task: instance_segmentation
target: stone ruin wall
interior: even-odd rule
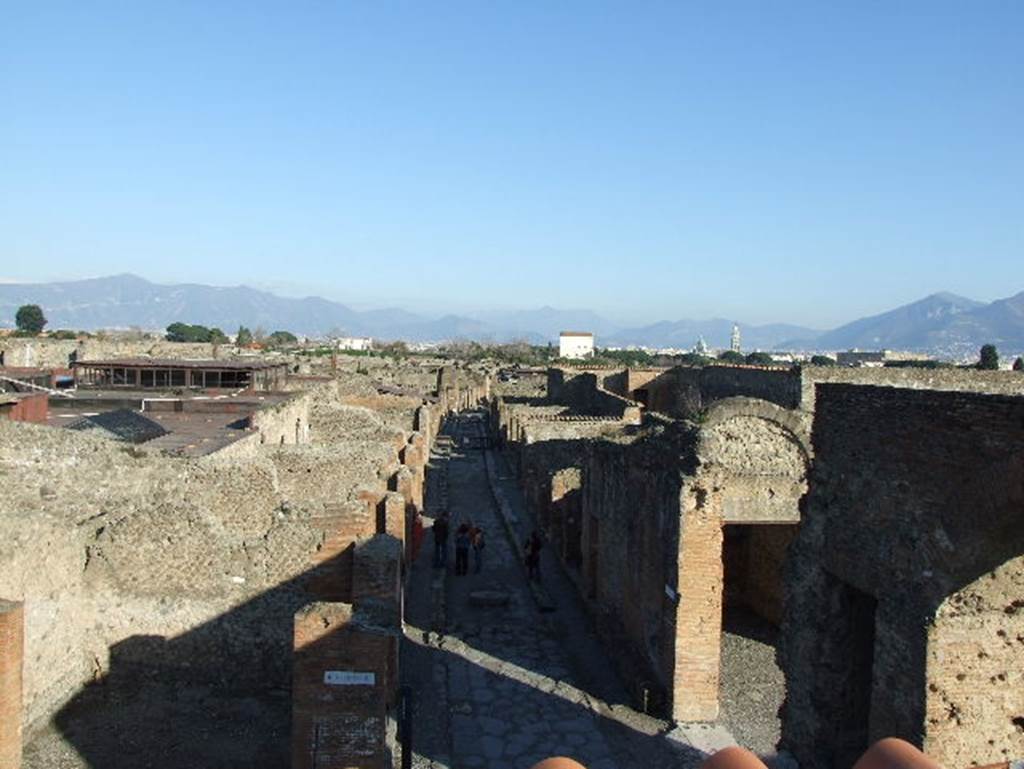
[[[200,460],[168,457],[81,433],[13,423],[0,423],[0,471],[3,493],[0,514],[0,595],[26,602],[25,723],[39,727],[85,683],[111,674],[165,668],[239,686],[288,686],[293,613],[308,599],[307,583],[316,570],[317,555],[374,532],[379,521],[372,511],[388,493],[405,436],[369,410],[336,403],[330,385],[312,401],[312,446],[255,444],[256,435]],[[309,396],[301,396],[263,416],[262,429],[294,428],[294,418],[310,407]],[[410,425],[425,412],[410,409],[402,419]],[[350,442],[345,426],[360,434]],[[331,427],[319,432],[318,417]]]
[[[623,680],[634,682],[632,694],[638,707],[646,699],[648,707],[656,711],[671,707],[674,660],[674,604],[666,594],[666,586],[676,586],[682,468],[695,466],[695,435],[666,424],[674,437],[629,435],[619,419],[550,415],[544,407],[497,403],[493,411],[509,457],[518,474],[521,489],[555,553],[561,558],[588,608],[600,639],[614,650]]]
[[[278,503],[273,468],[268,462],[221,463],[210,469],[198,461],[156,456],[96,437],[51,428],[0,424],[0,466],[3,476],[0,594],[25,602],[26,621],[25,686],[26,724],[36,725],[59,708],[85,683],[110,673],[112,649],[129,652],[132,638],[174,637],[227,612],[305,569],[317,532],[274,511]],[[211,653],[211,664],[223,662]]]
[[[1012,371],[981,371],[969,369],[861,368],[805,366],[788,369],[772,367],[710,365],[703,367],[680,366],[658,373],[654,376],[641,375],[638,380],[648,392],[648,409],[675,417],[692,417],[715,402],[727,398],[741,396],[764,400],[788,409],[800,409],[813,414],[815,399],[815,386],[820,383],[843,383],[918,389],[961,391],[1011,395],[1024,394],[1024,376]],[[636,387],[623,394],[631,398]]]
[[[315,397],[313,393],[306,392],[297,394],[278,404],[262,408],[251,415],[249,425],[260,433],[260,444],[279,445],[293,445],[310,443],[310,413],[311,405]],[[323,394],[317,393],[318,398]]]
[[[1021,662],[1024,657],[1024,554],[1009,560],[950,595],[940,606],[929,629],[926,678],[928,682],[925,707],[926,745],[929,752],[941,751],[947,765],[966,766],[991,760],[1005,761],[1024,755],[1024,672]]]
[[[682,479],[678,448],[663,442],[631,445],[600,441],[589,444],[581,478],[582,562],[580,586],[600,637],[607,648],[615,649],[623,680],[636,682],[633,694],[639,706],[646,692],[649,706],[656,712],[670,710],[672,701],[675,631],[670,615],[674,614],[674,601],[665,588],[675,589],[680,537],[680,499]]]
[[[639,411],[636,403],[603,387],[601,378],[593,373],[568,369],[553,368],[548,370],[547,399],[550,403],[567,406],[575,415],[616,417],[639,422]]]
[[[799,408],[801,395],[799,369],[787,369],[745,366],[710,365],[702,367],[678,366],[645,379],[643,386],[648,392],[648,409],[678,418],[691,418],[715,401],[738,396],[744,396],[766,401],[788,409]]]
[[[1024,652],[1024,613],[1021,609],[1024,554],[1024,399],[980,394],[823,384],[818,387],[814,431],[816,458],[803,522],[791,548],[786,573],[786,603],[779,657],[787,679],[782,742],[807,769],[846,763],[871,740],[894,734],[921,745],[933,758],[948,766],[995,763],[1024,754],[1024,683],[1019,662]]]
[[[152,339],[133,340],[112,338],[106,339],[62,340],[45,338],[0,338],[0,352],[4,352],[4,366],[20,367],[67,368],[73,355],[78,360],[94,360],[129,357],[143,357],[185,359],[209,359],[234,356],[238,351],[230,344],[215,345],[208,343],[178,343]]]
[[[713,367],[706,369],[674,369],[646,380],[653,396],[659,377],[670,402],[699,406],[698,446],[674,496],[651,493],[670,470],[652,474],[630,440],[578,434],[537,405],[499,402],[494,413],[532,506],[554,531],[564,497],[580,496],[581,584],[602,634],[633,666],[631,678],[649,676],[663,684],[677,718],[703,720],[717,716],[719,640],[723,598],[742,604],[787,628],[780,659],[792,681],[783,742],[809,767],[851,764],[871,740],[894,732],[918,743],[950,765],[993,762],[1024,753],[1020,674],[1011,659],[1021,653],[1021,521],[1021,400],[977,393],[1023,394],[1024,380],[1018,373],[957,370]],[[648,528],[657,537],[675,537],[674,575],[627,575],[640,555],[651,565],[658,557],[643,544]],[[571,372],[568,390],[554,378],[554,393],[582,393],[597,386],[593,377]],[[654,521],[673,508],[680,519],[675,535]],[[647,595],[652,606],[616,601],[628,583],[631,596]],[[656,605],[666,586],[676,591],[678,606]],[[996,550],[1003,555],[972,573],[969,564]],[[795,526],[807,504],[817,505],[810,524]],[[651,414],[641,432],[672,424]],[[725,529],[741,533],[740,544],[723,542]],[[963,738],[975,718],[983,724],[969,740]],[[636,510],[652,511],[650,528],[636,515]],[[985,516],[1003,515],[996,534]],[[654,646],[674,653],[659,663]],[[588,396],[566,399],[585,409]],[[598,546],[591,552],[590,532],[597,530]],[[581,467],[579,480],[560,477]],[[687,460],[677,451],[675,471]]]
[[[1010,395],[1024,395],[1024,375],[1014,371],[983,371],[972,369],[933,369],[869,367],[862,368],[805,366],[801,370],[801,402],[805,410],[814,411],[814,386],[821,384],[855,384],[919,390],[931,390]]]

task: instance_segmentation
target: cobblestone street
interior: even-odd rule
[[[428,490],[428,513],[434,514],[446,504],[452,518],[447,570],[432,569],[433,539],[428,531],[412,575],[409,596],[403,678],[416,689],[415,764],[474,769],[497,766],[527,769],[536,761],[555,754],[573,757],[592,769],[647,767],[685,767],[695,764],[703,754],[681,741],[665,737],[671,725],[627,708],[627,694],[612,671],[612,665],[590,633],[572,587],[551,558],[542,558],[543,592],[553,611],[540,611],[492,494],[483,445],[484,425],[478,415],[465,415],[449,420],[450,449],[443,449],[433,458]],[[464,521],[483,527],[487,539],[482,572],[454,575],[453,532]],[[531,527],[509,474],[497,456],[491,453],[492,471],[518,517],[511,527],[522,543]],[[706,729],[702,736],[712,742],[724,739],[721,730]],[[445,625],[443,634],[435,632],[442,600]]]

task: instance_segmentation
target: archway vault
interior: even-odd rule
[[[698,451],[701,465],[699,473],[705,484],[721,495],[723,523],[797,523],[800,519],[801,500],[806,493],[812,452],[810,437],[810,414],[787,409],[766,401],[743,397],[735,397],[716,402],[708,409],[703,420]]]

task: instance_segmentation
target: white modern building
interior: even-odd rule
[[[371,338],[367,337],[362,338],[358,337],[341,337],[336,340],[337,349],[341,350],[362,351],[371,350],[373,346]]]
[[[567,359],[580,359],[594,357],[594,338],[592,333],[587,332],[561,331],[559,342],[559,357]]]

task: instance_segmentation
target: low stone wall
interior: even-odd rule
[[[310,443],[310,405],[313,397],[308,393],[299,393],[276,405],[261,408],[252,414],[249,420],[250,426],[259,432],[261,444],[278,445],[292,445]]]

